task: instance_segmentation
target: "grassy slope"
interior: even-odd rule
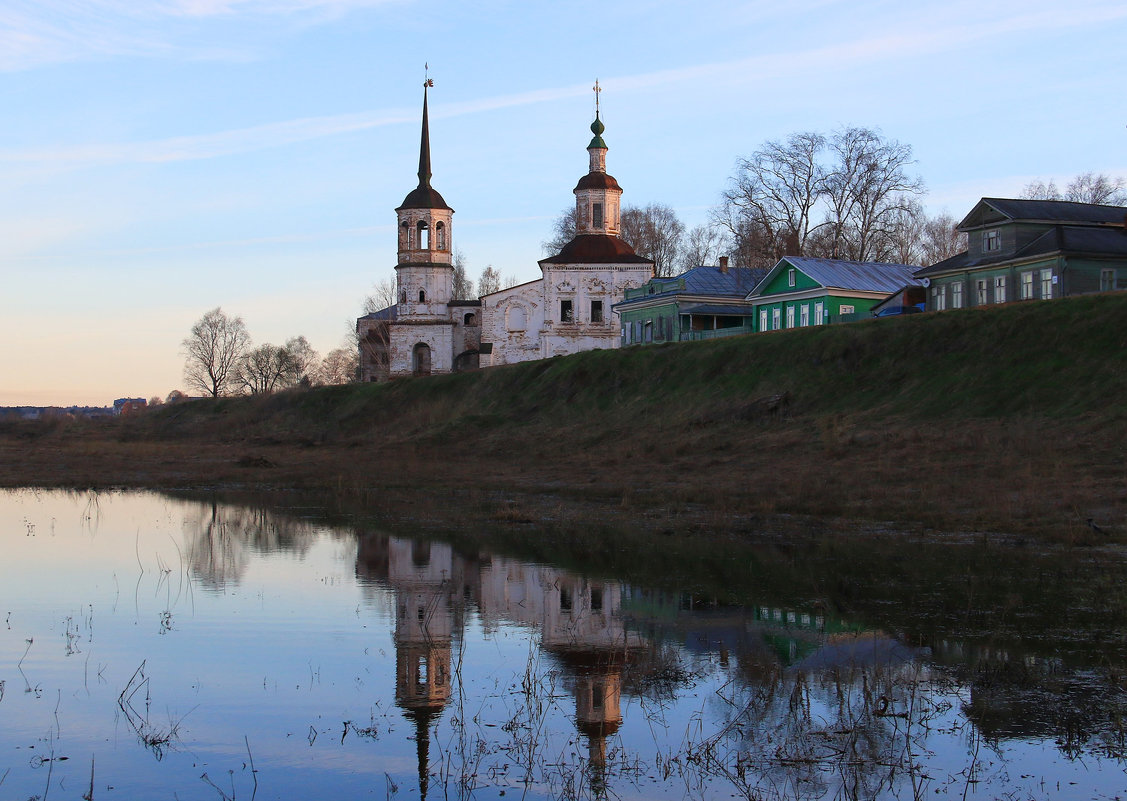
[[[972,418],[1067,418],[1085,414],[1120,420],[1127,411],[1127,293],[814,328],[709,341],[591,352],[475,373],[313,391],[190,405],[151,417],[146,434],[172,435],[236,429],[256,436],[328,438],[372,433],[390,426],[427,438],[505,428],[570,425],[581,420],[591,436],[627,426],[642,435],[649,424],[704,423],[746,412],[748,400],[789,392],[792,415],[850,415],[871,422],[887,416],[924,423]]]
[[[366,492],[426,484],[442,489],[551,491],[648,515],[677,518],[704,509],[727,518],[783,512],[917,522],[936,527],[1052,531],[1073,539],[1086,531],[1087,516],[1119,528],[1127,514],[1124,467],[1127,432],[1127,292],[687,343],[593,352],[465,374],[177,405],[93,432],[27,435],[19,442],[19,467],[0,477],[3,483],[231,484],[349,488]],[[784,393],[791,399],[786,417],[767,414],[756,399]]]

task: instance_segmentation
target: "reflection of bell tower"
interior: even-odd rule
[[[574,686],[577,730],[587,738],[592,780],[592,788],[599,796],[605,785],[607,739],[615,734],[623,721],[621,710],[621,695],[622,685],[621,664],[612,658],[576,677]]]
[[[452,647],[455,628],[459,625],[454,602],[455,570],[453,555],[448,546],[433,545],[425,541],[414,541],[391,538],[389,545],[389,581],[396,592],[396,605],[394,639],[396,654],[396,703],[416,728],[420,798],[426,799],[429,781],[429,746],[430,726],[441,714],[451,694]]]

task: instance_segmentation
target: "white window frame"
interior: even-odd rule
[[[814,305],[814,325],[823,325],[825,321],[824,301],[816,301]]]
[[[1040,288],[1041,298],[1050,300],[1053,296],[1053,273],[1051,269],[1044,269],[1040,271]]]
[[[1001,244],[999,230],[989,230],[983,232],[982,237],[983,252],[995,252],[1000,250]]]
[[[765,331],[769,330],[768,325],[769,321],[768,310],[764,308],[759,311],[759,331]]]
[[[854,305],[839,305],[839,314],[842,315],[850,314],[854,314],[856,310]]]
[[[989,284],[987,279],[981,278],[976,280],[976,305],[982,306],[988,304],[989,292]]]
[[[802,304],[800,308],[799,323],[801,327],[806,327],[810,325],[810,308],[809,304]]]
[[[951,309],[958,309],[963,308],[963,285],[962,280],[951,284]]]
[[[796,269],[791,267],[788,271],[788,287],[796,287]]]
[[[788,305],[786,308],[786,327],[790,329],[795,327],[795,309],[794,305]]]
[[[1003,275],[994,276],[994,303],[998,304],[1007,302],[1007,276]]]
[[[1101,269],[1100,282],[1100,291],[1113,291],[1116,287],[1117,271],[1114,269]]]
[[[1029,300],[1034,298],[1034,271],[1025,271],[1020,273],[1020,280],[1019,299],[1024,300]]]
[[[932,297],[934,310],[938,311],[942,311],[946,309],[946,289],[945,285],[940,284],[932,286]]]
[[[774,307],[772,310],[772,330],[780,330],[782,325],[781,322],[782,318],[781,313],[781,307]]]

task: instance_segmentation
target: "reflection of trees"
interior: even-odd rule
[[[313,543],[319,528],[311,522],[286,516],[263,507],[254,507],[220,504],[214,500],[209,503],[191,503],[182,515],[186,555],[193,574],[206,587],[220,591],[230,583],[238,583],[244,573],[249,553],[284,551],[305,554]]]
[[[1064,755],[1072,759],[1091,752],[1123,760],[1127,753],[1127,688],[1104,673],[1066,669],[1058,660],[1027,658],[1009,659],[1000,654],[961,670],[961,678],[969,683],[970,697],[962,709],[987,740],[994,742],[1009,738],[1052,739]]]

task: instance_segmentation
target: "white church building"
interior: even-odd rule
[[[418,185],[396,210],[398,221],[397,304],[358,319],[361,381],[376,381],[403,376],[437,374],[620,346],[621,336],[611,308],[629,288],[643,286],[653,275],[653,262],[638,255],[619,237],[621,186],[606,170],[607,147],[601,136],[605,129],[597,110],[588,149],[589,169],[573,190],[576,200],[576,236],[557,254],[539,261],[543,278],[483,296],[480,300],[453,300],[452,210],[430,183],[430,153],[426,87],[424,97]]]

